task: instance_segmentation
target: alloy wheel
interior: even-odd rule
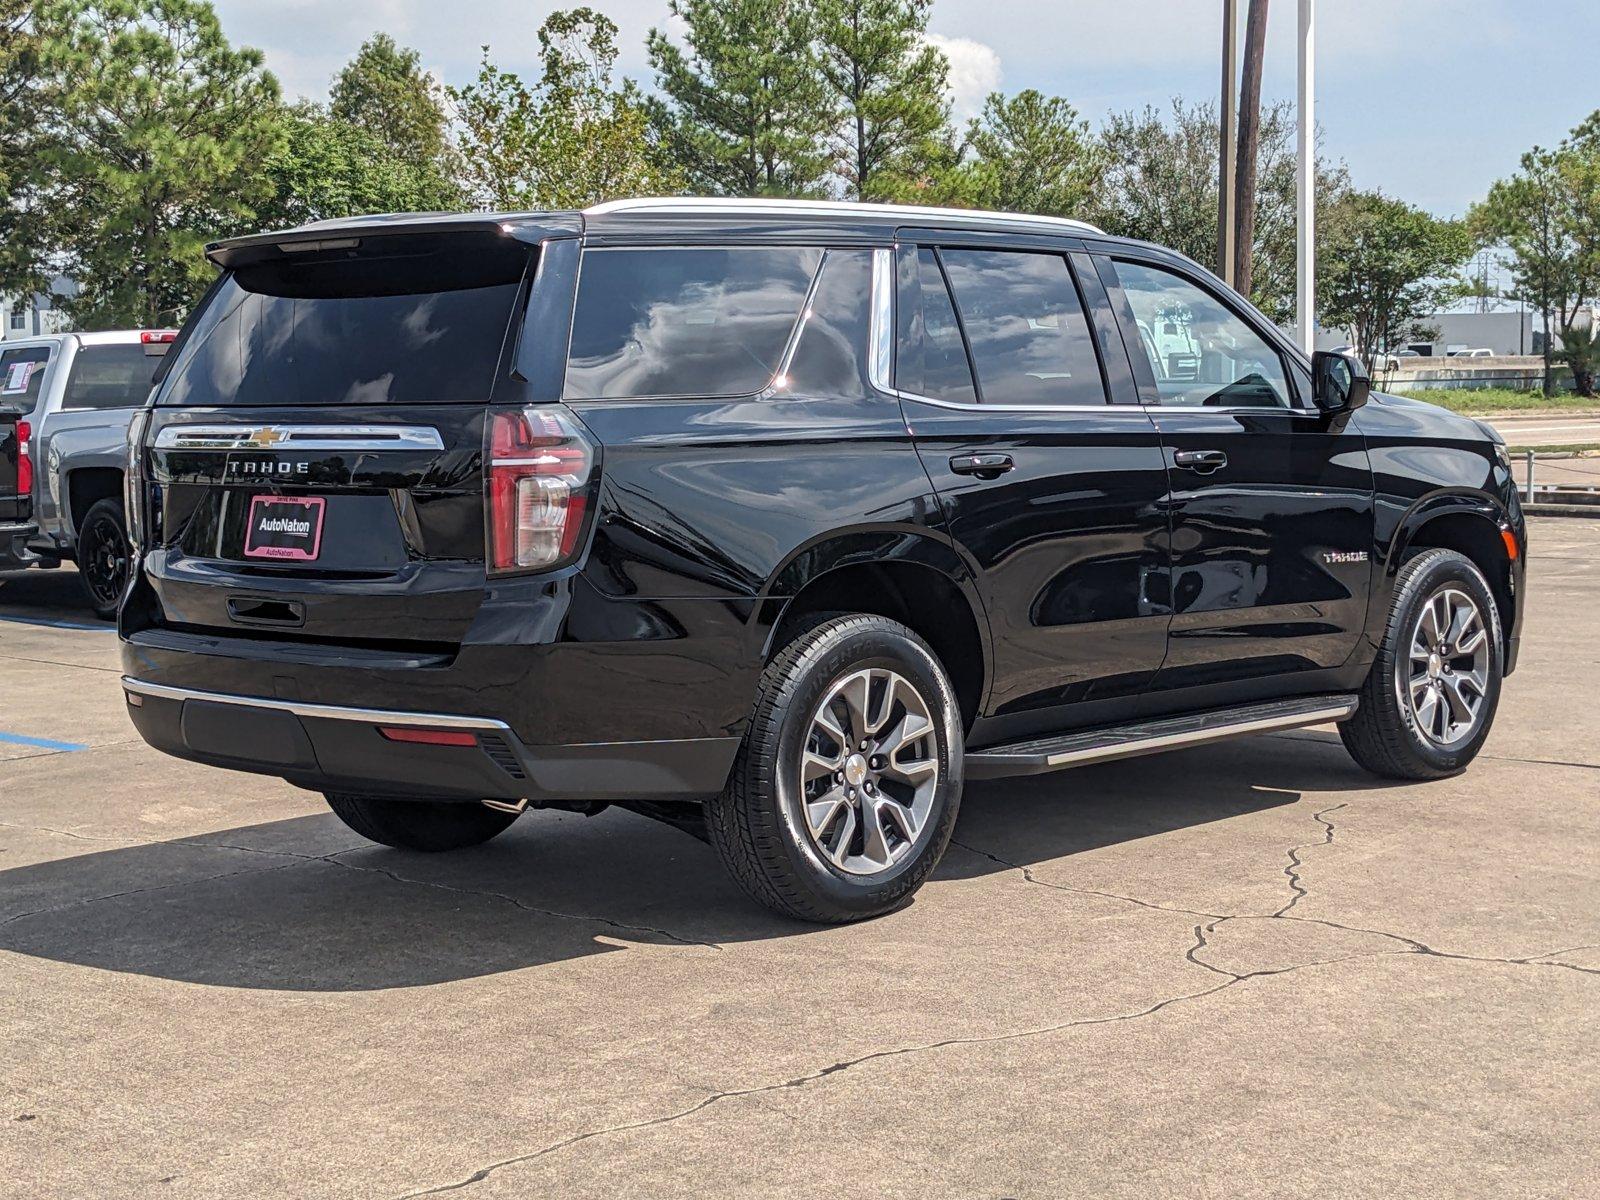
[[[829,688],[812,715],[799,770],[800,793],[808,834],[821,855],[837,869],[854,876],[872,876],[888,871],[914,852],[927,832],[941,773],[932,710],[913,683],[888,668],[868,668],[845,675]]]
[[[102,607],[114,605],[119,599],[127,579],[130,551],[126,538],[118,522],[109,514],[101,512],[88,521],[80,534],[79,570],[94,600]]]
[[[1412,627],[1407,658],[1399,664],[1397,682],[1403,705],[1409,708],[1415,728],[1433,745],[1452,747],[1471,736],[1478,728],[1488,694],[1491,665],[1489,627],[1477,602],[1459,587],[1446,586],[1433,593],[1422,607]]]

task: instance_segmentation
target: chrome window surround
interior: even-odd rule
[[[959,411],[1129,413],[1138,413],[1147,417],[1160,412],[1200,412],[1222,414],[1244,414],[1287,413],[1293,415],[1314,415],[1314,410],[1299,407],[1223,406],[1199,408],[1173,405],[1107,402],[1100,405],[1011,405],[987,403],[967,404],[943,400],[893,387],[894,339],[896,335],[894,316],[895,273],[893,248],[876,248],[874,253],[870,334],[869,382],[879,391],[905,400]]]
[[[444,450],[443,437],[436,428],[421,426],[364,425],[169,425],[159,432],[154,443],[155,449],[172,450],[327,451]]]
[[[178,701],[193,700],[252,708],[261,708],[286,712],[302,717],[350,721],[380,725],[488,730],[510,734],[510,726],[497,719],[445,714],[434,714],[328,705],[204,691],[146,682],[129,676],[122,676],[122,686],[127,694]]]

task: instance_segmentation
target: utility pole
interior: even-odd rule
[[[1239,0],[1222,0],[1222,69],[1220,115],[1218,238],[1217,273],[1224,282],[1233,284],[1236,224],[1237,219],[1235,166],[1238,144],[1237,116]]]
[[[1308,356],[1314,353],[1316,334],[1315,283],[1315,189],[1316,181],[1314,0],[1299,0],[1298,9],[1297,192],[1297,283],[1296,321],[1300,344]],[[1369,356],[1380,347],[1362,347]]]
[[[1251,291],[1258,147],[1260,130],[1260,100],[1262,67],[1269,0],[1250,0],[1247,18],[1244,57],[1242,63],[1236,191],[1237,213],[1233,287],[1248,298]]]

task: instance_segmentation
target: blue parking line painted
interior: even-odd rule
[[[37,618],[0,614],[0,622],[4,622],[73,630],[114,633],[116,628],[115,624],[103,623],[92,624],[47,618]]]
[[[67,752],[84,750],[89,747],[85,744],[66,742],[0,731],[0,742],[15,744],[49,750]]]

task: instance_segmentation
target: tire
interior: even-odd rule
[[[501,833],[517,819],[517,814],[493,809],[468,801],[403,800],[350,793],[324,793],[330,808],[349,828],[369,840],[395,848],[426,852],[443,852],[481,844]]]
[[[1430,548],[1404,563],[1397,575],[1390,615],[1377,658],[1360,694],[1361,704],[1355,716],[1340,726],[1341,740],[1357,763],[1376,775],[1399,780],[1435,780],[1458,772],[1476,757],[1489,733],[1499,700],[1503,671],[1504,644],[1498,610],[1491,589],[1476,565],[1458,552]],[[1467,622],[1455,643],[1446,635],[1435,644],[1429,631],[1441,625],[1440,613],[1449,613],[1443,632],[1448,635],[1467,606],[1476,608],[1477,623]],[[1456,652],[1470,643],[1474,649],[1468,654],[1434,654],[1430,647]],[[1456,719],[1461,712],[1471,709],[1470,721]],[[1481,692],[1473,680],[1482,675]],[[1425,611],[1431,604],[1435,614],[1430,618]],[[1420,705],[1409,697],[1422,695]]]
[[[126,529],[123,507],[120,499],[101,499],[90,507],[78,529],[75,550],[80,579],[95,615],[104,620],[115,619],[122,594],[127,584],[132,552]]]
[[[884,915],[906,904],[939,862],[955,825],[962,788],[962,731],[959,707],[944,668],[924,641],[902,624],[876,615],[827,616],[800,633],[778,653],[762,674],[754,710],[726,790],[705,806],[710,841],[735,882],[751,897],[783,915],[814,922],[843,923]],[[830,726],[847,737],[835,738],[825,731]],[[856,739],[867,733],[866,752]]]

